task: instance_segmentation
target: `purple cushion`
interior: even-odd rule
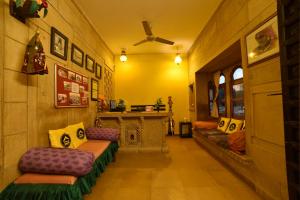
[[[66,175],[70,175],[78,177],[85,175],[91,171],[94,161],[94,156],[92,153],[75,149],[50,148],[32,148],[25,153],[21,158],[19,163],[19,167],[22,172],[33,173],[53,174]]]
[[[101,140],[107,140],[115,142],[118,141],[119,137],[119,130],[114,128],[101,128],[91,127],[93,128],[88,128],[86,131],[86,135],[88,139]]]

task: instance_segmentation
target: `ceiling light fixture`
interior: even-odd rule
[[[127,59],[126,53],[124,48],[121,52],[120,59],[121,62],[126,62],[128,58]]]
[[[177,53],[175,58],[175,62],[178,66],[182,61],[182,59],[179,53]]]

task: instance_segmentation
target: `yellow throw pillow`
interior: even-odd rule
[[[241,130],[245,130],[246,128],[246,121],[244,119],[243,124],[243,125],[241,129]]]
[[[74,148],[74,146],[72,142],[73,138],[70,133],[69,133],[64,129],[59,129],[57,130],[49,130],[49,137],[51,145],[51,147],[58,148]]]
[[[226,133],[231,134],[235,132],[240,131],[241,128],[243,124],[243,120],[241,120],[231,119],[230,123],[226,131]]]
[[[70,125],[65,128],[74,138],[72,138],[73,140],[74,147],[76,148],[82,144],[82,143],[87,142],[87,140],[85,132],[84,126],[82,122],[80,122],[80,123],[72,125]]]
[[[225,132],[230,122],[230,118],[221,117],[221,119],[219,120],[217,129],[223,132]]]

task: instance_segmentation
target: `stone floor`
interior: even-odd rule
[[[98,179],[91,194],[85,196],[84,200],[180,200],[258,200],[260,199],[252,189],[212,157],[201,147],[195,143],[193,139],[181,139],[177,137],[168,137],[167,140],[170,152],[165,154],[159,153],[132,153],[118,152],[115,163],[109,164],[106,170]]]

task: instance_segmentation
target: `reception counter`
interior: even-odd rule
[[[120,150],[131,151],[156,151],[167,152],[168,150],[165,137],[167,133],[167,128],[168,113],[166,112],[108,112],[104,112],[102,113],[98,113],[97,117],[100,119],[100,124],[103,128],[107,127],[118,128],[120,131]]]

